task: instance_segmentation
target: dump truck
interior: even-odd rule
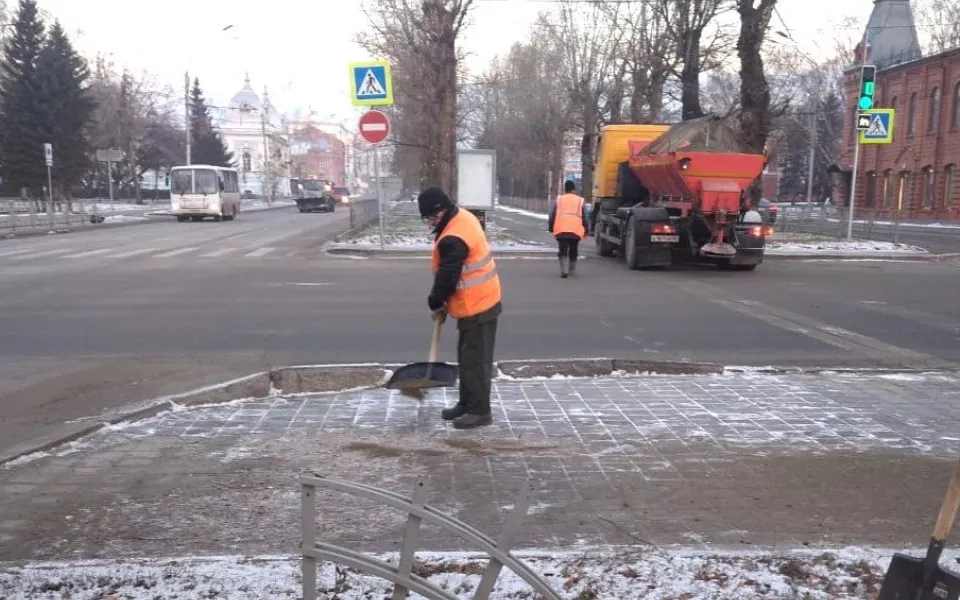
[[[337,203],[332,194],[332,187],[331,182],[325,180],[305,179],[296,179],[291,179],[291,187],[299,212],[303,213],[316,211],[333,212]]]
[[[681,262],[707,263],[734,270],[754,270],[762,261],[767,238],[773,234],[772,228],[763,224],[762,216],[749,208],[745,192],[762,173],[766,160],[765,155],[753,153],[730,127],[717,117],[709,116],[670,125],[617,124],[605,126],[600,132],[594,169],[592,225],[597,254],[606,257],[619,255],[630,269],[662,268]]]

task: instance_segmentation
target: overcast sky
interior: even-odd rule
[[[211,103],[224,106],[242,86],[247,71],[258,95],[266,85],[276,106],[282,111],[312,107],[320,115],[352,120],[359,113],[349,105],[347,63],[368,58],[351,40],[366,24],[358,0],[273,0],[262,2],[223,0],[38,0],[39,6],[60,20],[82,53],[91,58],[98,52],[112,54],[115,61],[137,72],[148,71],[159,80],[181,86],[185,69],[198,76]],[[527,39],[528,28],[538,12],[554,5],[550,0],[478,0],[464,38],[464,49],[471,54],[466,66],[479,73],[495,55],[507,51],[513,42]],[[868,16],[874,0],[782,0],[772,27],[789,32],[804,53],[815,57],[822,54],[819,44],[829,49],[837,36],[849,37],[850,31],[837,31],[845,14]],[[228,25],[234,26],[225,33],[221,30]]]

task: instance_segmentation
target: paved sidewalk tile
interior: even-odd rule
[[[148,420],[117,427],[52,454],[0,468],[0,559],[291,552],[299,540],[299,472],[305,469],[407,493],[420,475],[429,477],[429,502],[493,536],[526,478],[538,486],[538,498],[516,544],[538,548],[602,543],[729,547],[859,544],[895,547],[920,544],[927,537],[958,448],[960,378],[930,374],[926,376],[696,376],[498,381],[495,386],[495,425],[478,431],[455,431],[439,419],[438,410],[455,399],[456,390],[434,390],[423,404],[386,390],[267,399],[170,412]],[[406,518],[372,504],[326,491],[317,494],[322,536],[372,550],[395,550]],[[467,548],[440,531],[424,530],[425,546],[438,550]]]

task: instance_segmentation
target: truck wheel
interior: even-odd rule
[[[614,251],[613,245],[609,241],[602,238],[600,234],[603,230],[602,226],[598,222],[593,232],[595,244],[595,249],[598,255],[602,257],[609,257],[613,255]]]

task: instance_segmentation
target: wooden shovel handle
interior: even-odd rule
[[[439,318],[434,318],[434,323],[432,340],[430,348],[428,362],[433,363],[437,362],[437,357],[442,323]]]
[[[949,485],[942,504],[935,527],[933,537],[937,540],[941,542],[945,541],[949,536],[952,530],[956,516],[960,507],[960,460],[958,460],[957,465]]]

